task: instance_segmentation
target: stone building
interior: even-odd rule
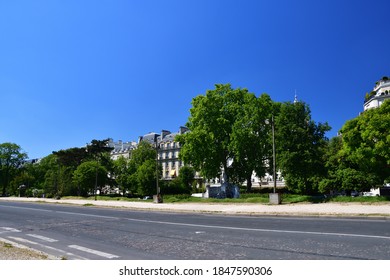
[[[121,140],[117,141],[119,142],[114,142],[113,139],[110,139],[108,143],[108,146],[112,148],[113,148],[110,155],[111,155],[111,159],[116,160],[120,157],[122,156],[126,158],[130,158],[131,154],[132,151],[137,148],[137,143],[132,141],[130,142],[124,142]]]
[[[383,77],[382,79],[377,82],[375,86],[371,92],[366,94],[364,102],[364,111],[370,109],[379,107],[384,101],[390,98],[390,78],[386,77]]]
[[[138,141],[146,141],[155,147],[157,142],[158,152],[158,161],[162,168],[162,180],[169,180],[173,179],[179,175],[180,168],[185,164],[179,159],[179,155],[181,147],[179,142],[175,141],[176,135],[186,133],[189,129],[183,126],[181,126],[178,132],[173,133],[167,130],[162,130],[160,134],[153,132],[140,137]]]

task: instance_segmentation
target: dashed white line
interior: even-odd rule
[[[70,245],[67,247],[79,250],[85,252],[93,254],[110,259],[116,258],[120,257],[119,256],[111,254],[96,250],[80,246],[76,245]]]
[[[9,232],[22,232],[19,230],[14,228],[8,227],[0,227],[0,230],[4,230],[2,231],[0,231],[0,233]]]
[[[196,224],[180,223],[172,222],[158,221],[138,219],[126,218],[127,220],[131,221],[147,223],[163,224],[167,225],[184,226],[188,227],[207,228],[217,229],[230,230],[248,231],[261,232],[266,232],[296,234],[324,235],[325,236],[336,236],[351,237],[368,238],[383,239],[390,240],[390,236],[365,235],[363,234],[342,233],[330,232],[319,232],[305,231],[283,230],[272,229],[250,228],[233,227],[227,226],[222,226],[208,225]]]
[[[44,245],[39,243],[22,238],[19,237],[7,236],[7,238],[14,240],[18,242],[39,246],[49,250],[55,251],[59,253],[64,255],[71,256],[77,259],[82,259],[86,260],[87,258],[82,257],[66,251],[49,246]]]
[[[58,242],[58,240],[43,236],[35,234],[27,234],[27,236],[33,237],[44,241],[51,242],[51,243],[54,242]]]
[[[7,238],[9,238],[15,240],[19,242],[30,244],[37,245],[39,245],[39,243],[32,241],[19,237],[8,236]]]

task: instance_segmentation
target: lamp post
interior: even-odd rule
[[[97,200],[97,190],[98,174],[98,161],[96,162],[95,173],[95,190],[94,188],[95,198],[94,198],[96,202]]]
[[[156,195],[154,199],[154,202],[157,203],[161,203],[163,202],[160,191],[159,183],[159,179],[158,162],[158,137],[159,136],[155,135],[155,139],[156,157]]]
[[[275,131],[274,116],[272,115],[271,125],[272,129],[272,134],[273,152],[273,182],[274,184],[273,189],[273,193],[276,193],[276,153],[275,136]]]
[[[281,203],[280,194],[278,193],[276,193],[276,153],[275,134],[275,126],[274,117],[273,113],[271,119],[272,136],[272,140],[273,160],[273,193],[269,195],[271,205],[272,204],[279,204]],[[266,123],[269,124],[269,120],[266,120]]]

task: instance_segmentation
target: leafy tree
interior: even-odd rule
[[[88,161],[81,163],[78,167],[74,172],[73,179],[75,184],[80,185],[80,194],[83,196],[87,196],[92,193],[96,193],[97,190],[104,187],[107,181],[107,172],[106,168],[96,161]]]
[[[239,183],[249,178],[255,170],[260,176],[264,171],[264,147],[266,143],[265,121],[269,116],[271,100],[264,94],[258,101],[255,95],[242,88],[233,89],[229,84],[222,85],[217,83],[214,90],[208,90],[205,95],[199,95],[193,99],[187,126],[190,131],[184,134],[178,135],[176,140],[182,144],[180,158],[185,162],[201,172],[204,177],[209,178],[220,177],[222,167],[229,182]]]
[[[315,123],[311,118],[311,114],[309,106],[302,102],[291,103],[291,102],[281,104],[278,112],[275,118],[276,144],[277,152],[277,163],[285,179],[289,189],[295,192],[310,194],[318,192],[318,183],[325,174],[325,167],[322,159],[324,154],[327,141],[325,134],[330,128],[329,124]]]
[[[46,197],[53,197],[57,196],[60,191],[60,187],[61,175],[60,177],[61,172],[57,157],[53,153],[52,155],[47,156],[40,161],[40,163],[35,166],[35,173],[37,177],[38,185],[37,187],[42,190]]]
[[[379,108],[371,109],[366,111],[356,118],[345,123],[341,130],[343,145],[341,152],[344,159],[348,162],[348,166],[361,172],[367,177],[371,178],[371,186],[377,184],[381,184],[390,179],[390,129],[390,101],[386,100]]]
[[[136,171],[136,167],[134,163],[131,160],[124,157],[120,157],[116,160],[115,160],[113,164],[114,168],[113,167],[114,172],[113,174],[115,179],[119,186],[124,196],[128,191],[132,194],[136,193],[137,189],[137,184],[135,176]]]
[[[154,147],[149,143],[145,141],[141,141],[136,149],[132,153],[130,161],[131,170],[135,170],[135,174],[130,176],[131,183],[137,183],[137,193],[140,195],[150,195],[156,192],[157,188],[156,184],[156,180],[157,172],[159,177],[161,173],[161,166],[158,166],[158,170],[156,171],[156,151]]]
[[[179,174],[177,178],[183,187],[183,189],[186,193],[190,193],[192,189],[192,184],[194,180],[195,176],[195,171],[193,167],[189,166],[184,166],[180,168],[180,170]]]
[[[53,154],[57,156],[59,163],[64,166],[72,167],[76,167],[76,168],[84,161],[85,161],[88,155],[87,150],[84,148],[79,148],[75,147],[77,148],[70,148],[70,149],[53,152]]]
[[[141,141],[138,145],[136,149],[132,151],[130,162],[137,168],[145,162],[145,161],[150,160],[156,160],[156,151],[154,147],[149,143],[145,141]]]
[[[270,127],[266,125],[266,120],[269,120],[271,116],[271,111],[273,107],[273,103],[271,99],[267,94],[262,94],[258,99],[252,94],[245,94],[244,100],[236,114],[236,119],[233,126],[229,148],[234,154],[231,177],[235,177],[235,182],[239,182],[247,181],[247,191],[251,191],[252,182],[251,179],[254,171],[258,177],[263,177],[267,170],[271,150]]]
[[[358,168],[358,165],[353,163],[346,155],[343,149],[343,138],[339,136],[331,139],[327,147],[324,159],[327,171],[327,175],[322,179],[319,185],[320,191],[324,193],[335,191],[345,191],[349,194],[352,190],[363,191],[367,190],[375,183],[375,175],[364,172]]]
[[[27,154],[23,152],[20,146],[16,144],[7,142],[0,144],[0,184],[2,187],[2,195],[5,196],[10,183],[18,173],[19,169],[23,164],[27,158]]]
[[[156,193],[156,160],[154,159],[148,159],[138,166],[136,173],[136,177],[138,185],[138,187],[137,191],[139,195],[152,195],[150,194]]]
[[[58,166],[58,172],[59,178],[57,184],[58,184],[56,196],[65,195],[80,195],[80,187],[75,185],[73,179],[73,173],[81,163],[88,160],[88,154],[85,148],[78,148],[76,147],[74,148],[52,152],[56,157],[56,163]]]
[[[107,174],[112,173],[113,173],[113,161],[111,160],[110,153],[113,149],[113,148],[109,146],[109,143],[110,139],[107,139],[103,140],[92,140],[90,144],[88,144],[86,148],[87,160],[93,161],[97,161],[97,163],[103,167],[107,172]],[[112,178],[107,176],[106,177],[104,181],[106,185],[111,187],[115,184],[114,180],[110,179]]]
[[[89,158],[94,160],[98,160],[102,165],[107,166],[109,165],[109,160],[110,156],[109,155],[113,148],[108,145],[110,139],[106,139],[104,140],[92,140],[90,144],[87,145],[86,150],[87,156],[89,156]]]

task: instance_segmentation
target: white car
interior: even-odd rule
[[[370,192],[363,192],[363,196],[376,196],[374,193]]]

